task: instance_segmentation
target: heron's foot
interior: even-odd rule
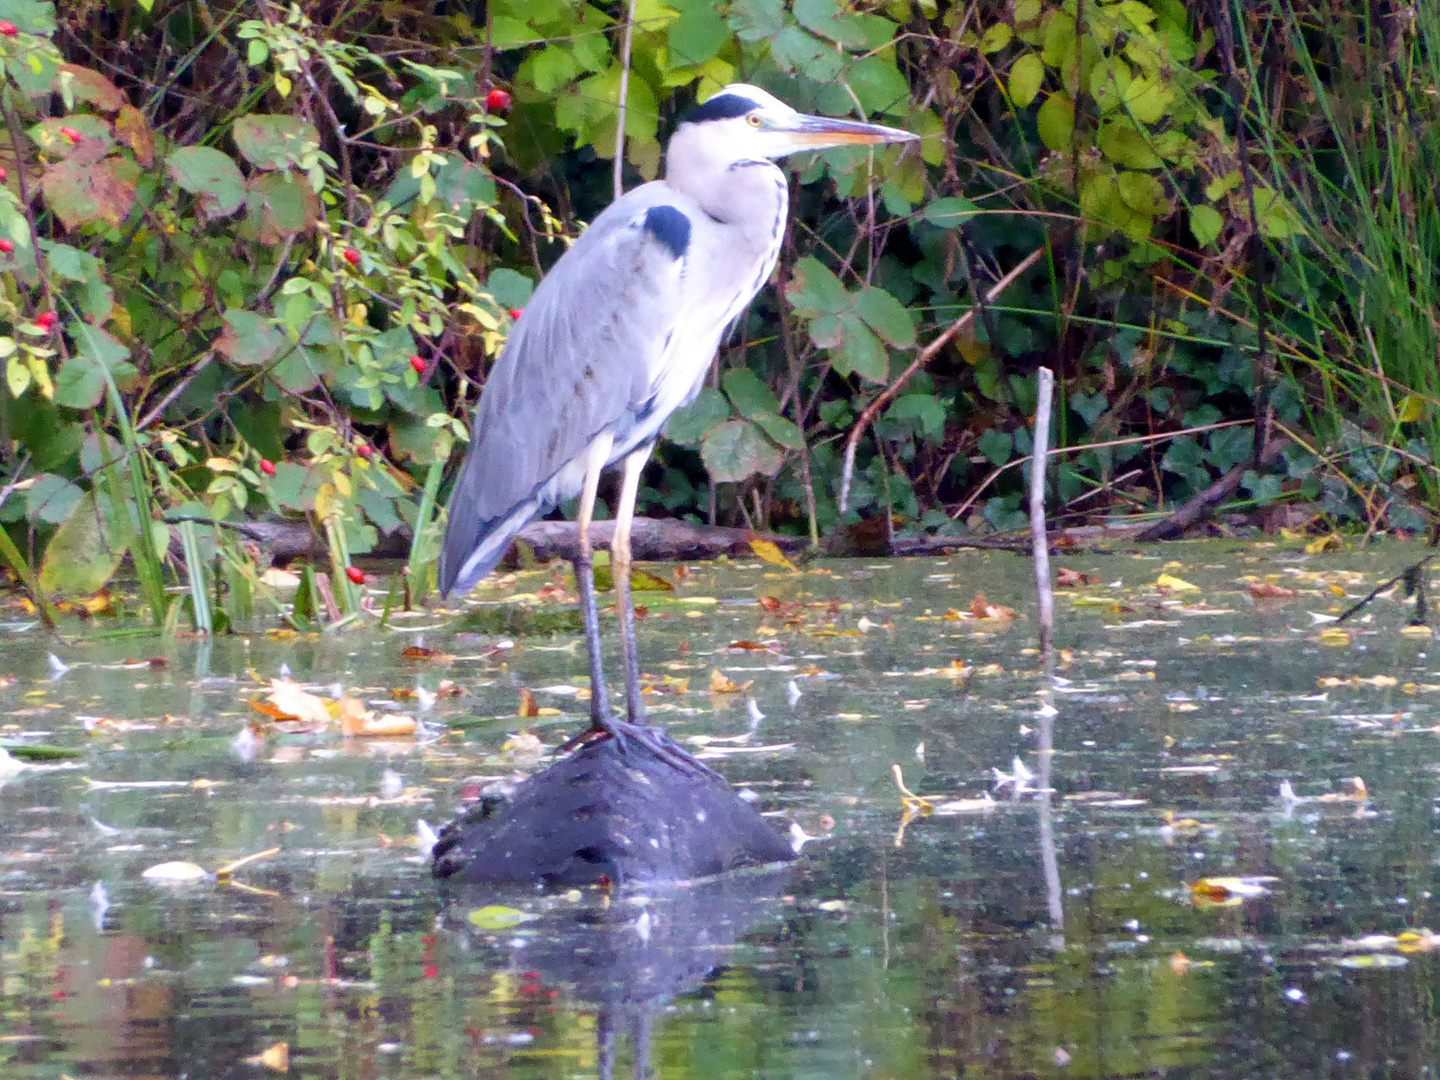
[[[703,763],[673,740],[662,727],[641,723],[635,723],[612,716],[593,716],[591,726],[557,747],[556,754],[563,754],[599,738],[608,736],[614,739],[622,756],[626,755],[632,743],[641,745],[653,755],[686,775],[708,777],[728,785],[723,776]]]

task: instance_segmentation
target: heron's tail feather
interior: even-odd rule
[[[502,517],[475,524],[471,529],[457,528],[458,523],[452,520],[448,526],[438,565],[438,582],[442,596],[467,593],[502,560],[518,532],[538,514],[548,508],[538,496],[523,501]],[[451,514],[458,509],[452,501]]]

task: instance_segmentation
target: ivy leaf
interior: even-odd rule
[[[176,149],[166,159],[167,170],[180,188],[188,193],[198,196],[202,218],[212,220],[228,216],[236,212],[244,205],[246,194],[245,180],[234,160],[219,150],[202,146],[192,146]]]
[[[731,405],[718,390],[705,386],[694,400],[672,413],[664,429],[666,437],[677,444],[691,446],[699,445],[704,438],[732,416]]]
[[[701,449],[701,456],[713,482],[740,482],[757,473],[772,476],[778,472],[783,462],[783,454],[752,424],[743,420],[730,420],[721,425],[705,437]]]
[[[769,386],[748,368],[733,368],[724,372],[721,380],[724,391],[741,416],[752,419],[758,414],[765,413],[776,414],[779,410],[779,401]]]

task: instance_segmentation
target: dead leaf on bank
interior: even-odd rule
[[[749,544],[753,552],[765,562],[784,567],[791,570],[797,569],[778,546],[772,541],[757,538],[749,540]]]
[[[1297,590],[1292,589],[1266,582],[1251,582],[1248,586],[1248,592],[1252,597],[1260,599],[1293,597],[1298,595]]]
[[[1055,587],[1060,588],[1071,588],[1098,584],[1098,576],[1064,567],[1058,567],[1056,576]]]
[[[1346,544],[1342,537],[1337,534],[1332,533],[1325,536],[1317,538],[1306,545],[1305,550],[1307,554],[1318,554],[1330,550],[1345,550]]]
[[[734,694],[746,692],[753,684],[753,680],[739,683],[729,678],[717,668],[712,670],[709,683],[709,689],[711,693],[720,694]]]

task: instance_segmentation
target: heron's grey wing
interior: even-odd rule
[[[666,202],[663,183],[639,187],[609,207],[541,282],[488,376],[474,420],[468,453],[452,493],[440,564],[441,591],[466,590],[498,564],[514,535],[529,519],[579,492],[583,480],[585,451],[600,433],[625,428],[646,410],[665,347],[680,311],[679,296],[690,232],[689,217]]]

